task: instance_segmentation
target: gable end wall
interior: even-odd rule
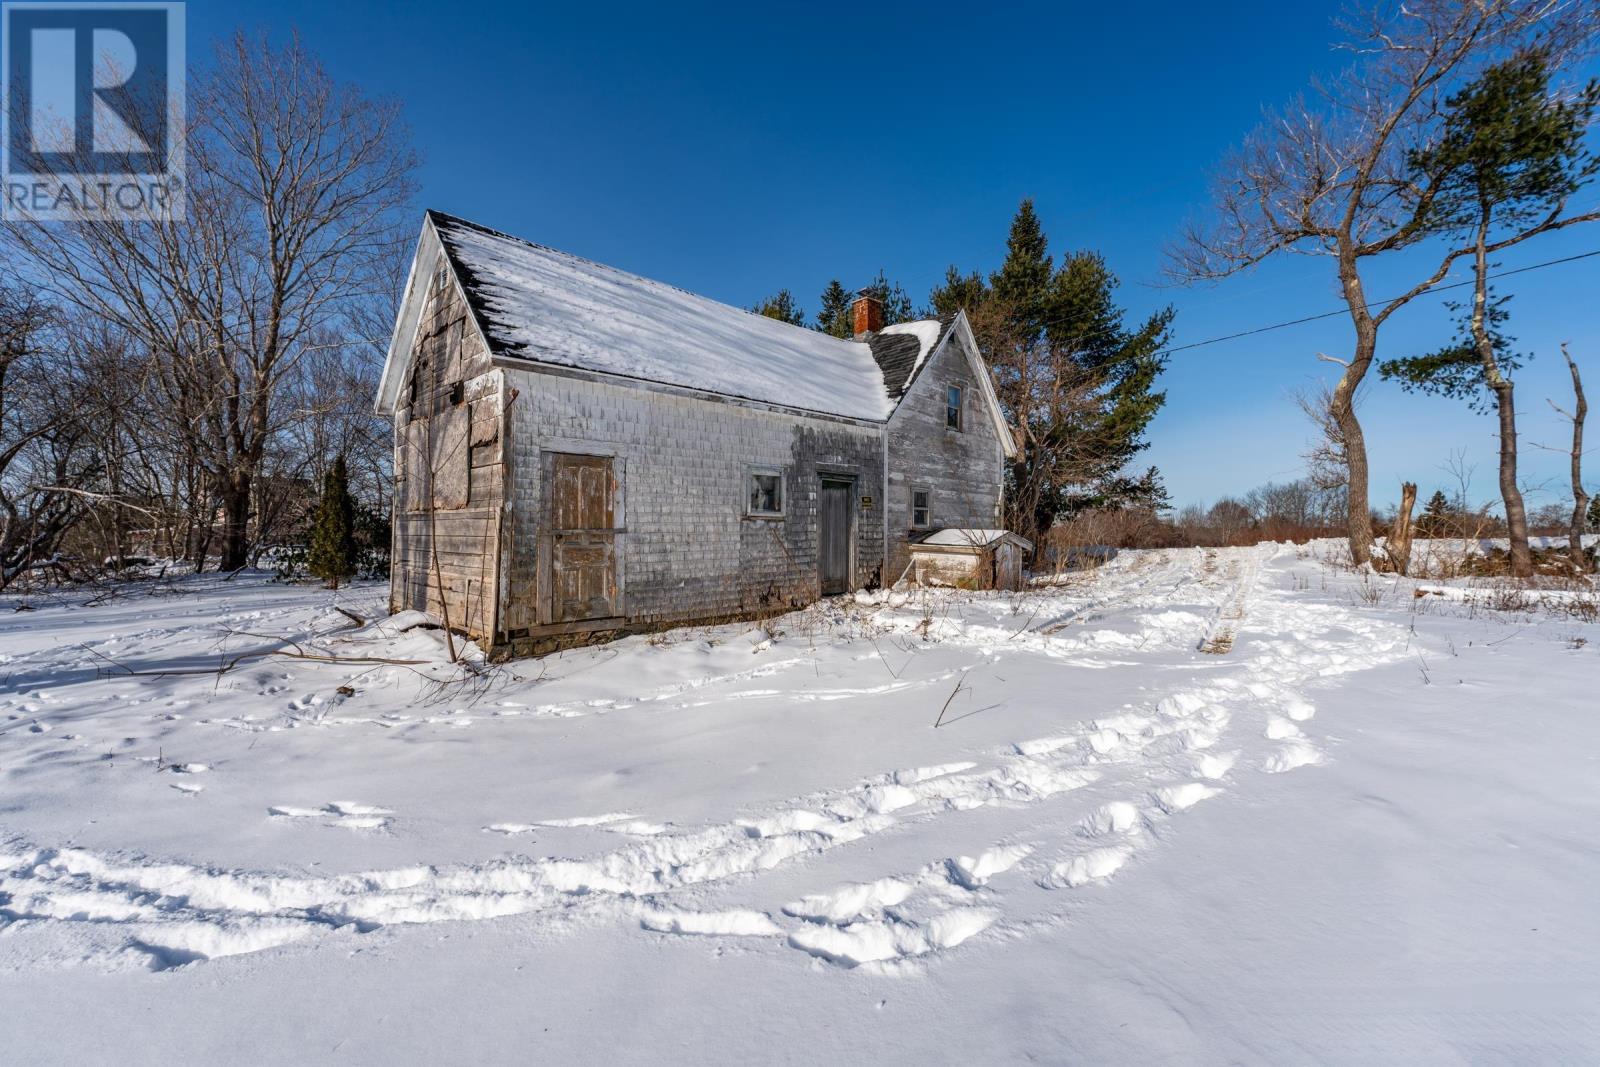
[[[888,582],[897,581],[910,563],[909,540],[925,531],[912,530],[912,489],[925,488],[931,492],[931,529],[954,527],[987,528],[999,526],[1005,452],[959,336],[953,336],[922,369],[892,417],[887,428],[889,478],[885,517],[889,529]],[[964,403],[963,428],[959,432],[946,429],[946,389],[950,385],[962,386]]]

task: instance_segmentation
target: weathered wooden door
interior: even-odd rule
[[[551,593],[548,623],[562,623],[607,618],[619,614],[617,572],[616,486],[611,457],[557,453],[551,455],[550,488],[546,526],[549,540]]]
[[[831,595],[846,592],[849,586],[850,554],[850,523],[852,486],[850,482],[823,479],[822,483],[819,520],[819,561],[822,595]]]

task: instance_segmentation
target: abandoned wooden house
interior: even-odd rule
[[[1016,448],[965,316],[884,326],[875,300],[855,302],[853,341],[797,327],[438,213],[426,214],[382,377],[376,410],[393,418],[395,497],[391,608],[425,610],[497,656],[533,654],[629,632],[776,613],[837,593],[892,584],[910,570],[910,545],[947,528],[994,528],[1000,515],[1003,464]]]

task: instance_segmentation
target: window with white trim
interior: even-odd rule
[[[911,505],[912,527],[918,529],[927,528],[931,523],[931,491],[924,488],[913,488],[911,496]]]
[[[747,514],[760,517],[778,517],[784,513],[784,491],[782,471],[776,468],[753,468],[748,472],[747,483],[748,503]]]

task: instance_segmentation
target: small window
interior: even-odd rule
[[[947,388],[947,428],[958,431],[962,430],[962,407],[963,391],[961,387],[952,385]]]
[[[780,471],[768,469],[752,470],[749,475],[748,496],[748,514],[755,516],[778,516],[783,514],[783,479]]]
[[[913,489],[912,494],[912,526],[919,529],[928,527],[931,522],[931,510],[930,506],[931,494],[928,489]]]

